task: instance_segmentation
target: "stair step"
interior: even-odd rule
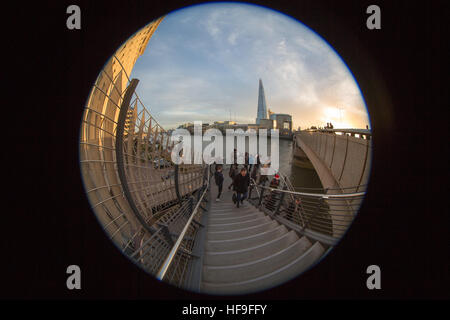
[[[265,216],[262,212],[256,211],[246,214],[237,216],[225,217],[218,217],[210,216],[209,219],[209,224],[234,223],[232,222],[242,222],[254,219],[259,217],[263,217]]]
[[[259,211],[258,209],[250,205],[246,206],[248,207],[242,207],[238,208],[234,207],[231,209],[217,209],[213,208],[209,211],[209,215],[211,216],[215,216],[219,217],[221,216],[225,217],[228,215],[233,215],[240,216],[248,213],[251,212]]]
[[[229,198],[227,197],[218,201],[218,202],[214,200],[214,205],[222,206],[226,207],[227,206],[231,206],[235,205],[232,200],[232,196],[230,193]]]
[[[206,242],[205,247],[206,252],[211,251],[217,252],[237,250],[242,248],[245,246],[252,247],[257,246],[269,241],[270,239],[274,239],[288,232],[285,226],[280,225],[270,230],[264,231],[260,233],[250,235],[239,238],[227,240],[211,240]]]
[[[212,240],[220,240],[235,239],[253,235],[272,229],[273,229],[279,225],[277,221],[271,220],[272,221],[261,223],[263,224],[252,226],[247,228],[237,229],[231,231],[207,232],[207,241]]]
[[[222,283],[206,281],[203,281],[201,285],[201,291],[213,294],[245,294],[271,288],[293,279],[314,265],[324,253],[326,251],[318,241],[308,249],[304,253],[285,265],[269,273],[256,277],[250,278],[246,280],[234,282]]]
[[[238,222],[214,224],[209,224],[207,228],[208,232],[227,231],[231,231],[233,230],[246,228],[262,224],[262,223],[272,221],[270,217],[264,215],[242,222]]]
[[[217,203],[214,199],[213,203],[213,207],[215,207],[220,208],[218,207],[225,208],[232,208],[236,207],[236,204],[230,200],[225,200],[218,202]],[[247,200],[244,200],[243,205],[245,206],[249,204],[250,204]]]
[[[210,266],[226,266],[240,264],[262,259],[263,258],[271,255],[287,247],[299,239],[294,230],[287,233],[276,238],[268,238],[266,242],[257,246],[249,246],[244,242],[239,250],[235,250],[223,252],[206,252],[204,259],[204,264]]]
[[[240,282],[266,274],[274,271],[289,263],[297,257],[302,254],[311,246],[311,242],[306,237],[302,237],[301,239],[273,254],[264,258],[245,263],[226,266],[215,266],[203,265],[203,280],[207,282],[227,283],[230,282]]]

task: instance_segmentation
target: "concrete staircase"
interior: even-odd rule
[[[213,178],[211,182],[211,206],[208,217],[201,286],[201,291],[213,294],[242,294],[264,290],[281,284],[297,276],[316,262],[324,254],[325,250],[321,243],[311,240],[288,229],[246,201],[239,209],[232,202],[232,191],[228,191],[228,186],[231,182],[227,170],[224,174],[225,180],[221,202],[216,202],[217,188]]]

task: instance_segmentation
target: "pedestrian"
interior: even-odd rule
[[[235,177],[237,173],[237,166],[236,164],[232,164],[229,171],[229,177],[230,177],[232,182],[231,183],[228,187],[229,191],[233,185],[233,182]]]
[[[250,183],[250,178],[246,168],[245,167],[241,169],[239,174],[237,174],[233,181],[234,191],[235,189],[236,195],[236,203],[238,209],[241,203],[242,204],[243,204],[243,200],[247,199],[248,187]]]
[[[245,152],[244,161],[244,165],[247,170],[248,172],[249,170],[249,153],[247,152]]]
[[[222,191],[223,183],[224,179],[222,171],[222,167],[221,165],[217,165],[216,168],[215,175],[214,173],[215,182],[218,188],[218,194],[216,200],[217,201],[221,201],[220,198]]]
[[[265,186],[268,180],[268,176],[264,174],[263,173],[262,175],[260,171],[260,177],[259,178],[258,185],[261,185]]]
[[[259,165],[257,164],[255,164],[252,166],[251,177],[255,182],[256,183],[258,177]]]
[[[279,174],[275,174],[275,175],[271,182],[270,183],[270,188],[278,188],[280,182],[280,178]]]
[[[237,164],[237,155],[238,157],[237,153],[237,150],[238,149],[234,148],[232,156],[233,158],[233,164]]]
[[[257,154],[250,154],[249,157],[249,165],[250,163],[249,167],[248,172],[251,173],[254,167],[258,164],[257,161]]]
[[[271,190],[271,192],[267,195],[266,196],[266,205],[264,206],[270,210],[274,210],[278,200],[280,199],[281,194],[277,191]],[[280,180],[279,181],[280,176],[276,173],[269,185],[269,187],[274,189],[278,189]]]
[[[248,171],[251,172],[250,177],[251,182],[249,191],[249,195],[248,197],[250,200],[252,192],[252,191],[254,187],[257,183],[259,170],[259,165],[257,164],[253,164],[255,165],[251,165],[251,169]]]

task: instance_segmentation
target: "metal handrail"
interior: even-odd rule
[[[288,189],[287,190],[279,188],[273,188],[257,184],[255,180],[251,178],[250,181],[253,186],[264,188],[273,191],[288,193],[294,195],[307,196],[327,199],[330,198],[340,198],[364,196],[367,192],[349,193],[340,194],[316,193],[312,193],[296,191],[289,177],[279,170],[278,173],[284,182]],[[366,185],[360,185],[362,186],[344,188],[338,189],[324,189],[316,188],[318,189],[310,188],[306,189],[332,191],[330,190],[352,189],[357,188],[363,186],[368,186]]]
[[[167,180],[163,179],[173,168],[172,164],[167,170],[165,165],[155,167],[154,159],[168,157],[173,146],[169,132],[164,129],[143,103],[136,90],[135,80],[131,80],[119,58],[115,54],[110,62],[118,62],[117,74],[109,74],[104,67],[93,86],[83,115],[80,142],[80,163],[82,167],[82,174],[87,184],[87,194],[95,212],[101,219],[104,229],[125,254],[151,274],[156,274],[172,247],[179,234],[192,212],[194,219],[189,221],[190,226],[167,274],[165,280],[178,282],[185,281],[185,274],[178,269],[187,269],[191,258],[184,245],[191,246],[190,237],[195,237],[198,227],[194,222],[200,214],[200,210],[192,211],[194,200],[190,195],[197,191],[200,196],[206,183],[199,180],[207,178],[200,166],[194,166],[187,173],[185,169],[176,179],[172,176]],[[175,193],[175,187],[179,189],[179,199]],[[117,82],[121,73],[123,82]],[[118,140],[122,140],[121,146],[116,145]],[[108,103],[107,108],[98,105]]]
[[[257,185],[255,180],[254,179],[250,177],[250,186],[255,186]],[[256,187],[255,189],[258,195],[259,198],[260,194],[260,193],[258,189]]]
[[[176,254],[179,249],[181,243],[189,227],[192,222],[195,215],[205,195],[208,190],[210,179],[210,170],[207,170],[208,176],[206,182],[205,189],[203,193],[197,202],[196,205],[178,238],[165,260],[157,274],[156,278],[159,280],[163,280]]]
[[[356,129],[350,128],[336,129],[323,128],[319,129],[312,129],[302,130],[305,132],[334,132],[334,133],[338,132],[348,134],[346,133],[355,134],[361,134],[370,136],[372,135],[372,131],[369,129]]]
[[[119,64],[127,79],[127,83],[130,83],[131,81],[131,80],[124,67],[123,66],[122,62],[117,58],[115,54],[113,54],[113,57]],[[145,106],[139,96],[136,92],[134,92],[134,96],[136,97],[131,104],[133,104],[136,100],[140,103],[144,110],[145,111],[151,115],[146,109]],[[167,132],[158,122],[155,118],[152,117],[152,119],[156,124],[163,132]]]
[[[278,187],[272,187],[257,183],[254,179],[249,180],[251,187],[257,191],[258,199],[250,199],[251,202],[261,210],[272,216],[285,226],[324,244],[332,246],[341,238],[353,220],[364,197],[366,192],[332,194],[326,193],[328,189],[321,193],[301,192],[294,189],[289,178],[281,172],[278,172],[281,182]]]
[[[333,191],[337,191],[343,192],[344,190],[351,189],[367,188],[368,184],[364,184],[356,186],[347,187],[331,188],[325,188],[327,189],[321,188],[313,188],[297,186],[293,185],[292,181],[290,180],[289,176],[285,175],[282,171],[277,172],[279,173],[281,177],[285,182],[288,187],[289,190],[299,192],[304,192],[302,191],[298,191],[298,189],[323,191],[321,192],[326,193],[328,194],[326,195],[331,195],[327,192]]]
[[[271,191],[275,191],[285,193],[289,193],[289,194],[305,196],[321,198],[325,199],[334,198],[351,198],[356,197],[363,196],[367,193],[365,192],[352,193],[342,194],[327,194],[309,193],[293,191],[274,188],[259,185],[255,184],[251,184],[257,187],[267,189]]]
[[[328,191],[332,191],[336,190],[340,191],[348,189],[353,189],[366,187],[369,185],[367,184],[362,184],[358,186],[345,187],[333,188],[323,188],[305,187],[296,185],[292,185],[293,188],[297,190],[299,189],[310,190],[315,190],[324,191],[324,190]]]

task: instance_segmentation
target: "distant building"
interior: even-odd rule
[[[273,122],[273,128],[279,130],[279,136],[283,138],[291,138],[292,136],[292,116],[288,114],[283,114],[271,113],[270,118]]]
[[[194,134],[194,123],[190,122],[186,122],[188,123],[181,124],[178,128],[186,129],[187,130],[192,134]],[[202,123],[202,133],[203,133],[210,127],[209,123]]]
[[[209,128],[215,128],[219,130],[225,135],[226,129],[235,129],[233,130],[240,128],[244,130],[247,130],[247,125],[245,124],[238,124],[234,121],[215,121],[211,126],[210,124]]]
[[[193,127],[194,124],[192,122],[188,122],[183,124],[182,124],[177,128],[182,128],[186,129],[190,127]]]
[[[208,127],[219,129],[222,133],[226,133],[226,129],[241,129],[244,131],[251,129],[258,131],[260,129],[265,129],[269,130],[269,135],[271,129],[279,129],[279,136],[282,138],[292,138],[292,119],[291,115],[285,114],[276,114],[269,109],[267,112],[267,106],[263,84],[261,78],[259,80],[258,105],[256,123],[254,124],[238,124],[233,121],[216,121]]]
[[[274,121],[271,119],[260,119],[259,128],[263,129],[267,129],[269,130],[274,128]]]
[[[219,126],[234,125],[237,123],[234,121],[215,121],[213,125]]]
[[[261,78],[259,81],[258,104],[256,123],[255,125],[248,125],[248,128],[261,129],[279,129],[279,136],[282,137],[288,138],[292,137],[292,119],[291,115],[285,114],[278,114],[271,111],[270,108],[267,112],[267,106],[263,84]]]
[[[227,128],[230,129],[236,130],[238,129],[242,129],[243,131],[247,131],[248,127],[248,124],[233,124],[235,125],[231,125]]]
[[[261,79],[259,79],[259,83],[258,102],[258,106],[257,113],[256,124],[260,124],[261,119],[268,119],[267,108],[266,100],[264,90],[263,84]]]

